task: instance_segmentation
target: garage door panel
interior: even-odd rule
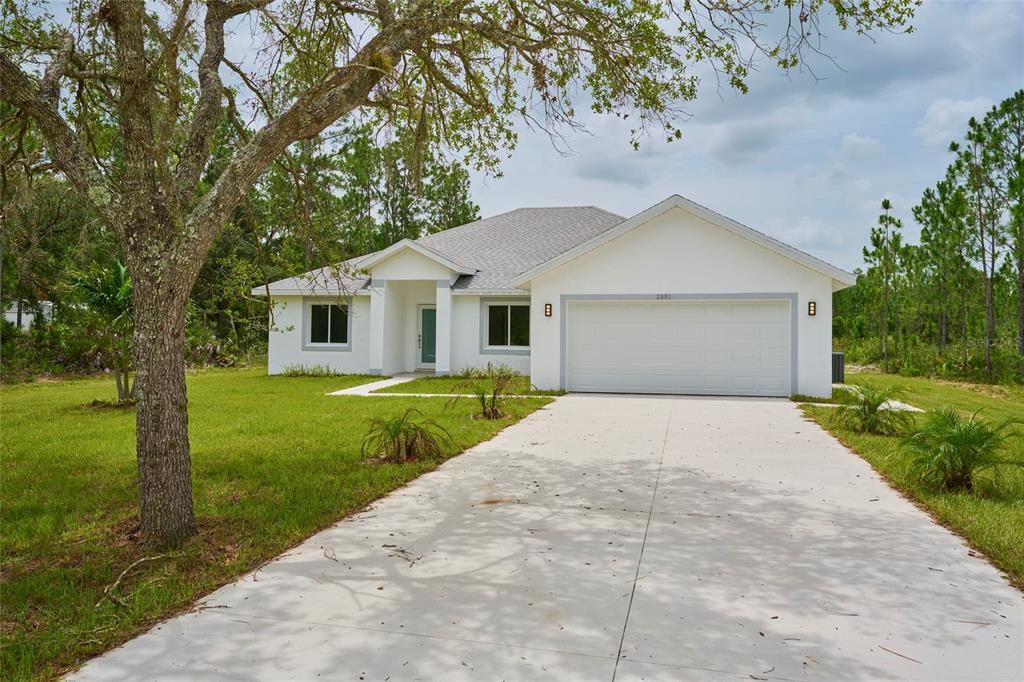
[[[568,309],[566,351],[568,389],[579,391],[719,394],[730,395],[788,395],[790,391],[790,314],[788,301],[676,301],[657,302],[571,302]]]

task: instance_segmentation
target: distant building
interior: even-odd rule
[[[53,316],[53,303],[49,301],[42,301],[36,306],[30,306],[26,301],[16,301],[8,305],[4,312],[4,319],[14,325],[26,330],[30,328],[35,320],[37,313],[41,314],[43,321],[48,322],[52,320]]]

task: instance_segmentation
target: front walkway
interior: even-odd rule
[[[393,386],[409,382],[416,379],[435,375],[423,373],[402,373],[392,377],[339,390],[326,394],[333,396],[390,396],[407,398],[412,397],[424,397],[433,398],[444,397],[448,398],[463,397],[476,397],[475,395],[469,394],[439,393],[428,394],[424,393],[376,393],[376,391]],[[507,394],[505,398],[521,398],[540,397],[536,395],[525,395]],[[556,396],[540,396],[553,398]]]
[[[373,395],[373,391],[408,382],[426,375],[425,374],[403,373],[389,378],[362,384],[343,389],[329,393],[327,395],[338,396],[352,395],[365,396]],[[379,394],[382,395],[391,395],[389,394]]]
[[[799,414],[797,407],[785,400],[566,396],[351,518],[311,538],[288,554],[209,596],[198,611],[174,619],[89,664],[76,677],[83,680],[232,677],[257,679],[448,680],[549,679],[556,680],[713,679],[1019,679],[1024,668],[1024,599],[990,565],[882,482],[869,466]]]

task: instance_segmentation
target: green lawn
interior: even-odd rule
[[[95,398],[111,398],[114,388],[111,380],[77,380],[0,387],[0,486],[0,556],[2,560],[2,651],[0,679],[51,677],[121,642],[160,619],[185,608],[196,599],[435,466],[439,461],[387,464],[364,464],[359,451],[368,416],[400,413],[413,405],[451,431],[450,455],[486,439],[547,402],[543,397],[509,401],[510,418],[492,422],[470,418],[475,406],[467,401],[447,408],[445,398],[329,397],[326,393],[380,377],[266,377],[265,369],[208,371],[189,376],[190,419],[195,503],[200,534],[174,557],[144,564],[122,582],[123,608],[105,600],[97,609],[102,593],[130,563],[150,553],[136,543],[137,476],[134,449],[134,414],[131,410],[83,408]]]
[[[432,394],[445,395],[453,393],[464,394],[472,394],[476,388],[483,388],[489,392],[492,387],[491,381],[487,379],[480,379],[472,380],[467,386],[465,380],[455,376],[445,377],[420,377],[407,382],[377,390],[376,393],[423,394]],[[562,395],[566,392],[559,390],[537,390],[532,387],[528,376],[524,376],[514,381],[507,394],[514,395],[536,395],[555,396]]]
[[[1018,586],[1024,587],[1024,468],[1004,467],[998,485],[988,473],[976,494],[948,494],[925,486],[908,474],[906,457],[899,451],[899,438],[857,434],[832,425],[828,417],[834,408],[805,406],[804,411],[868,461],[895,486],[923,505],[941,522],[957,532],[1009,574]],[[1009,418],[1024,421],[1024,388],[946,383],[923,378],[908,378],[889,375],[865,374],[849,376],[850,383],[872,382],[877,385],[899,385],[905,389],[903,400],[924,410],[950,405],[967,414],[980,410],[983,418],[998,420]],[[1024,462],[1024,422],[1005,453],[1018,461]]]

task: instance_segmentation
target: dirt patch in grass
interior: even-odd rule
[[[932,379],[937,383],[970,391],[989,397],[1000,399],[1007,399],[1012,397],[1011,391],[1005,386],[990,384],[979,384],[946,379]]]
[[[105,400],[97,399],[82,405],[82,409],[99,410],[128,410],[135,409],[136,403],[135,399],[130,399],[121,401],[117,400]]]

